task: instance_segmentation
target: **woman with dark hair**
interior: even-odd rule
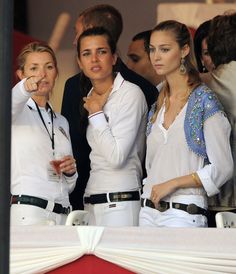
[[[138,218],[140,207],[140,190],[142,174],[142,164],[145,148],[145,131],[147,108],[145,98],[139,87],[123,79],[120,73],[116,73],[114,69],[117,60],[116,49],[116,45],[112,39],[110,33],[102,27],[88,29],[81,34],[78,40],[77,46],[78,56],[78,62],[84,76],[91,81],[92,88],[88,94],[84,99],[84,107],[87,111],[88,122],[87,133],[87,139],[91,149],[90,157],[91,163],[91,167],[90,176],[85,190],[84,203],[84,207],[89,213],[89,225],[112,226],[129,226],[138,225]]]
[[[197,29],[194,35],[194,47],[195,55],[199,72],[203,73],[214,70],[214,65],[209,54],[207,44],[207,39],[209,32],[211,21],[209,20],[204,22],[197,28]]]
[[[150,42],[150,59],[158,75],[164,76],[165,80],[160,92],[157,102],[150,113],[147,131],[147,147],[146,162],[147,176],[142,195],[142,206],[140,214],[140,226],[193,227],[207,227],[207,196],[211,196],[219,192],[220,187],[232,176],[233,164],[229,141],[230,125],[215,94],[206,86],[201,83],[198,71],[196,70],[191,36],[186,25],[176,21],[169,20],[160,23],[152,31]]]
[[[208,46],[210,55],[216,67],[216,69],[210,73],[206,74],[202,74],[202,78],[205,83],[216,92],[223,105],[230,122],[232,128],[231,135],[231,145],[234,161],[236,160],[236,91],[235,93],[236,82],[235,78],[236,72],[236,12],[234,11],[214,17],[212,20],[210,31],[208,38]],[[236,212],[236,167],[234,164],[234,173],[233,178],[223,185],[219,194],[208,200],[211,211],[211,225],[215,227],[215,214],[219,211],[231,211]]]

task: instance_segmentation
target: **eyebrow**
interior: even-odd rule
[[[50,61],[51,62],[48,62],[44,65],[50,64],[54,64],[54,62]],[[29,65],[35,65],[36,66],[40,64],[38,63],[32,63]]]
[[[108,51],[109,47],[98,47],[100,48],[96,48],[96,50],[107,49]],[[87,51],[91,51],[91,49],[90,48],[82,50],[82,52]]]

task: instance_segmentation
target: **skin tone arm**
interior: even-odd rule
[[[151,196],[150,198],[155,205],[157,207],[161,199],[177,190],[177,189],[182,188],[198,188],[202,187],[202,184],[199,177],[198,177],[197,173],[192,173],[192,174],[172,179],[161,184],[155,185],[152,188]]]

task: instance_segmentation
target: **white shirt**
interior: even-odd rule
[[[123,79],[121,75],[117,73],[112,90],[102,112],[89,118],[89,124],[87,130],[87,136],[88,142],[91,148],[90,158],[91,162],[91,166],[90,177],[86,189],[86,194],[91,194],[111,192],[137,190],[140,186],[142,175],[142,168],[141,164],[144,156],[145,146],[145,133],[147,118],[147,107],[145,98],[139,87]]]
[[[62,176],[62,182],[49,181],[47,169],[53,157],[52,143],[40,117],[34,102],[30,97],[31,93],[27,92],[24,87],[24,79],[13,88],[12,95],[12,142],[11,165],[11,191],[12,195],[29,195],[42,198],[68,206],[69,202],[68,193],[74,189],[77,177],[77,173],[70,177]],[[56,113],[53,120],[54,127],[55,151],[68,155],[72,155],[72,151],[69,133],[68,123],[64,117]],[[41,113],[46,124],[50,134],[52,133],[51,112],[44,108],[40,108]]]
[[[230,125],[223,113],[219,112],[207,119],[204,124],[204,134],[207,152],[210,164],[204,166],[204,159],[192,152],[186,142],[184,130],[184,120],[188,102],[167,130],[163,127],[165,107],[163,106],[159,112],[156,120],[152,127],[151,133],[147,136],[147,149],[146,162],[147,176],[143,196],[145,198],[150,198],[151,191],[153,185],[162,183],[171,179],[197,172],[198,175],[203,185],[203,188],[181,188],[172,193],[171,197],[179,195],[199,195],[205,198],[200,201],[204,201],[202,206],[206,205],[206,195],[211,196],[219,192],[219,188],[232,176],[233,163],[229,141],[230,131]],[[166,202],[170,200],[170,196],[163,198]]]

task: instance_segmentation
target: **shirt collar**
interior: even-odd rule
[[[113,87],[111,91],[109,96],[113,93],[117,91],[122,85],[125,80],[124,79],[121,75],[122,74],[118,73],[117,74],[115,78],[113,83]],[[93,87],[92,87],[89,92],[88,95],[88,97],[91,93],[93,89]]]
[[[28,98],[30,99],[27,101],[27,106],[32,110],[38,111],[37,110],[34,100],[32,98]],[[48,102],[48,103],[52,110],[53,110],[52,106],[50,102]],[[49,113],[50,111],[49,107],[46,111]],[[40,110],[45,110],[45,108],[40,108]]]

